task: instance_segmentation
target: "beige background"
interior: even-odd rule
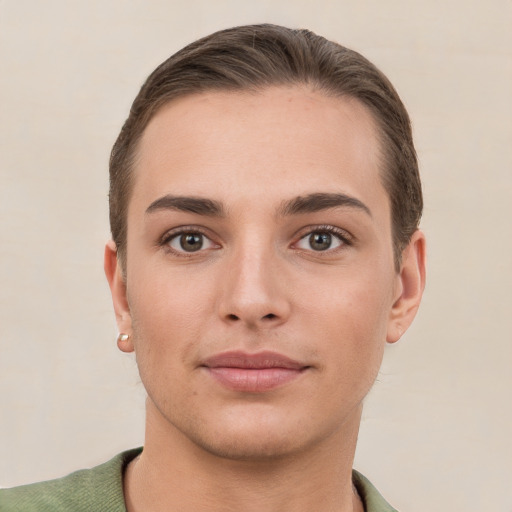
[[[379,1],[290,0],[244,1],[3,0],[0,6],[0,485],[6,486],[58,476],[77,468],[99,463],[120,450],[141,444],[143,433],[143,393],[133,360],[115,349],[116,330],[102,267],[103,244],[107,237],[107,164],[110,148],[143,79],[160,61],[193,39],[229,25],[267,21],[309,28],[362,52],[383,69],[397,87],[411,113],[423,175],[426,203],[423,227],[429,239],[429,278],[423,306],[413,327],[400,343],[388,349],[381,374],[368,400],[361,429],[356,467],[370,477],[394,506],[407,512],[512,510],[512,4],[511,0]]]

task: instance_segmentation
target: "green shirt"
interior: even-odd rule
[[[139,448],[123,452],[104,464],[90,469],[80,470],[62,478],[13,488],[0,490],[0,512],[126,512],[123,494],[122,478],[124,470],[129,462],[142,452]],[[382,497],[372,484],[358,472],[354,471],[353,476],[354,483],[363,501],[366,512],[397,512]]]

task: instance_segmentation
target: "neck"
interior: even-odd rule
[[[146,438],[143,453],[129,465],[124,478],[125,497],[128,512],[138,512],[146,510],[157,512],[171,509],[196,512],[237,511],[242,510],[248,512],[265,510],[269,512],[310,511],[363,512],[363,507],[352,484],[352,466],[361,412],[360,407],[338,432],[299,451],[275,457],[237,459],[224,457],[208,451],[193,442],[168,422],[163,420],[155,408],[148,404],[146,427]]]

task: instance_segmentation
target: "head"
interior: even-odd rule
[[[399,270],[402,252],[418,226],[423,207],[421,185],[408,114],[392,84],[376,67],[360,54],[306,30],[294,30],[272,24],[238,27],[217,32],[187,46],[162,63],[147,79],[133,103],[130,113],[113,148],[110,161],[110,220],[112,234],[121,264],[126,263],[127,211],[132,192],[138,145],[148,123],[163,106],[180,97],[211,91],[257,91],[273,86],[303,85],[330,97],[354,98],[367,107],[377,127],[380,150],[380,177],[390,199],[395,269]]]
[[[362,403],[377,375],[386,341],[395,342],[413,320],[424,285],[424,238],[417,228],[421,207],[421,194],[408,117],[395,91],[381,73],[363,57],[311,33],[272,26],[255,26],[225,30],[190,45],[156,69],[139,92],[113,151],[111,163],[111,221],[115,244],[107,245],[105,263],[120,331],[131,336],[118,342],[122,351],[135,351],[141,379],[148,393],[147,412],[150,438],[178,439],[181,448],[191,442],[205,452],[230,458],[286,457],[321,445],[336,454],[347,441],[354,448]]]

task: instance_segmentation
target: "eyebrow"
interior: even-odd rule
[[[151,203],[146,210],[146,215],[161,210],[171,210],[187,212],[205,216],[216,217],[221,217],[225,215],[224,209],[221,203],[217,201],[205,198],[181,196],[166,195]]]
[[[314,193],[303,196],[299,196],[282,204],[279,210],[279,214],[283,216],[311,213],[317,212],[332,208],[343,207],[353,208],[364,212],[372,217],[371,211],[363,202],[356,198],[342,193]]]
[[[278,216],[286,216],[317,212],[332,208],[343,207],[347,207],[361,210],[371,217],[371,211],[363,202],[356,198],[345,194],[337,193],[314,193],[303,196],[299,196],[290,200],[283,202],[278,210]],[[165,195],[151,203],[146,210],[146,215],[161,210],[170,210],[181,211],[211,217],[221,217],[225,216],[225,211],[223,205],[218,201],[206,198],[182,196]]]

